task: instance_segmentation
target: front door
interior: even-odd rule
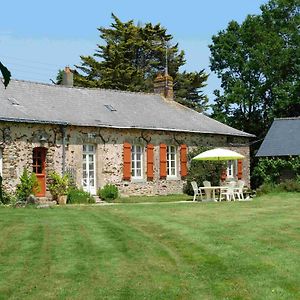
[[[46,166],[46,153],[47,149],[42,147],[38,147],[33,149],[33,172],[36,174],[38,181],[40,189],[34,194],[38,197],[44,197],[46,193],[46,174],[45,170]]]
[[[94,195],[96,194],[96,184],[95,175],[96,171],[95,158],[95,146],[90,144],[86,145],[83,145],[83,180],[82,184],[84,190]]]

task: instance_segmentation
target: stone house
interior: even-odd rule
[[[229,163],[228,176],[243,178],[249,186],[249,150],[248,143],[252,135],[230,127],[181,105],[173,100],[173,85],[171,77],[158,76],[155,81],[155,94],[137,93],[112,90],[78,88],[72,86],[72,75],[67,68],[64,75],[64,86],[53,85],[22,81],[12,80],[7,88],[0,87],[0,171],[5,189],[14,191],[24,168],[36,173],[41,187],[38,197],[48,196],[47,185],[48,174],[54,170],[60,173],[68,172],[73,177],[77,184],[93,194],[106,183],[116,184],[122,194],[143,194],[147,195],[181,193],[187,171],[187,154],[192,148],[200,145],[229,148],[247,156],[242,165],[235,162]]]

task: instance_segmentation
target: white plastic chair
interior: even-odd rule
[[[236,187],[234,189],[234,195],[236,195],[239,201],[240,200],[244,200],[243,190],[245,185],[245,182],[242,180],[238,180]]]
[[[224,198],[226,199],[224,200],[231,201],[231,200],[235,201],[235,194],[234,192],[236,183],[233,181],[231,181],[225,186],[220,189],[220,201]]]
[[[209,181],[203,181],[203,186],[206,187],[211,187],[211,182]]]
[[[202,193],[200,189],[198,187],[197,183],[194,181],[191,182],[191,183],[194,193],[193,201],[196,201],[197,196],[200,196],[201,201],[203,200],[202,197]]]
[[[203,190],[205,191],[205,194],[207,199],[211,199],[212,198],[211,195],[212,191],[207,189]],[[203,186],[206,187],[211,187],[211,182],[209,181],[203,181]]]

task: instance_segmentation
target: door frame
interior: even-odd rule
[[[33,148],[32,156],[33,154],[33,159],[32,163],[33,173],[35,173],[39,183],[40,189],[39,191],[35,192],[35,196],[40,197],[45,197],[46,193],[46,160],[47,148],[43,147],[34,147],[36,148]],[[38,171],[41,166],[41,172],[38,172]],[[38,160],[40,157],[41,161],[39,162]]]
[[[82,186],[85,191],[88,192],[93,195],[96,195],[96,152],[96,145],[92,144],[85,144],[83,145],[82,160]],[[86,170],[90,171],[89,168],[89,155],[93,155],[93,163],[94,185],[90,187],[90,182],[89,175],[87,172],[87,178],[89,182],[86,182],[86,186],[84,186],[84,179],[83,174],[84,170],[83,166],[84,162],[83,159],[83,155],[86,155],[86,163],[85,161],[86,166]],[[84,147],[89,148],[89,146],[92,146],[93,147],[93,151],[89,151],[89,150],[84,151]]]

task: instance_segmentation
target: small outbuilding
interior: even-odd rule
[[[291,162],[285,167],[281,166],[278,182],[284,181],[288,179],[294,179],[298,173],[291,167],[292,162],[289,160],[293,157],[297,157],[300,156],[300,117],[295,117],[293,118],[285,118],[275,119],[268,132],[265,138],[256,155],[256,157],[278,159],[282,159]]]
[[[265,138],[256,155],[258,157],[273,157],[296,156],[300,155],[300,117],[295,117],[293,118],[285,118],[275,119],[268,132]]]

